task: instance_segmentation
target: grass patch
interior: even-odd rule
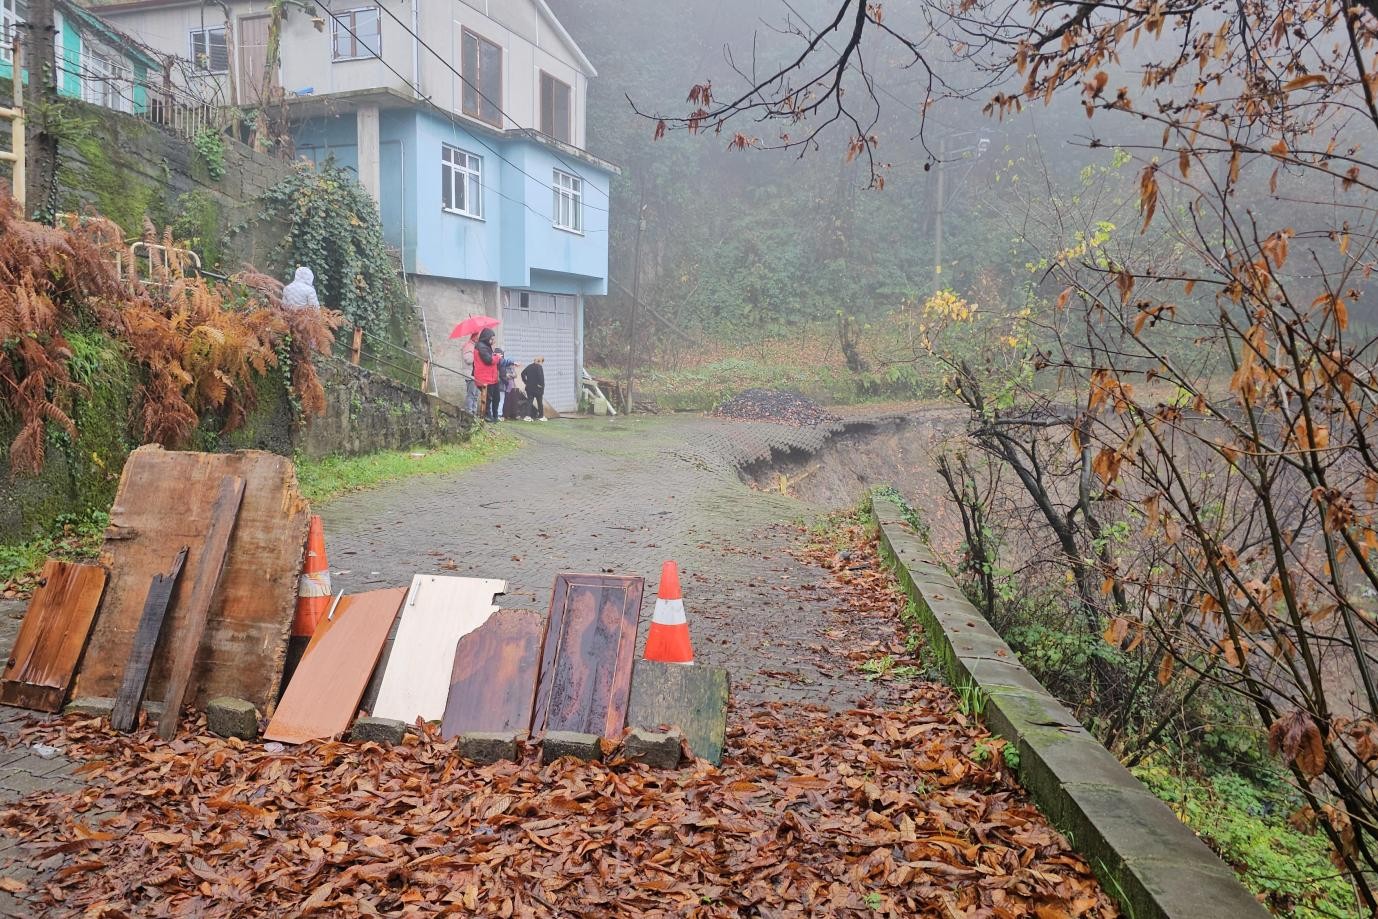
[[[37,578],[44,562],[49,556],[68,561],[91,561],[99,556],[104,534],[110,516],[104,511],[92,511],[84,515],[66,514],[58,517],[53,530],[46,534],[22,543],[0,544],[0,594],[8,598],[28,596],[37,584]]]
[[[1203,839],[1239,872],[1241,881],[1254,893],[1264,896],[1266,905],[1275,915],[1300,919],[1326,919],[1337,916],[1358,915],[1358,904],[1353,890],[1329,859],[1330,843],[1320,831],[1299,829],[1287,819],[1303,802],[1281,777],[1267,789],[1232,772],[1201,778],[1180,775],[1163,762],[1137,767],[1133,772],[1159,797],[1168,803],[1181,820],[1202,835]]]
[[[370,488],[417,475],[457,472],[508,455],[517,448],[519,441],[514,435],[485,426],[476,430],[468,442],[447,445],[423,451],[383,451],[355,457],[298,458],[296,463],[299,483],[303,495],[313,503],[325,502],[339,495]]]

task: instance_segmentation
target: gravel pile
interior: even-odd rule
[[[800,426],[811,426],[836,423],[841,418],[827,412],[814,401],[796,392],[767,390],[759,388],[752,388],[717,406],[712,412],[714,416],[744,420],[772,422]]]

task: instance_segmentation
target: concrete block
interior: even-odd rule
[[[209,701],[206,708],[207,724],[210,731],[220,737],[234,737],[246,740],[255,740],[259,732],[259,713],[253,704],[245,700],[231,697],[219,697]]]
[[[601,761],[602,754],[598,735],[575,732],[554,731],[546,733],[542,745],[542,761],[547,764],[565,756],[571,756],[584,761]]]
[[[348,738],[355,742],[374,742],[387,746],[401,745],[405,737],[407,725],[399,720],[367,716],[356,719]]]
[[[63,714],[75,714],[79,715],[109,718],[113,710],[114,698],[96,697],[83,697],[71,700],[63,710]]]
[[[518,760],[518,734],[511,732],[467,732],[459,735],[458,750],[461,755],[474,762],[488,764],[504,760]]]
[[[634,729],[626,737],[623,742],[622,753],[625,758],[641,762],[654,768],[665,769],[678,768],[681,752],[682,735],[676,730],[663,733]]]

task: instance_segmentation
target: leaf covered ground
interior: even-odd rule
[[[18,742],[43,741],[82,761],[86,787],[75,792],[33,794],[0,815],[0,833],[23,839],[37,879],[0,879],[5,890],[24,884],[37,913],[56,916],[455,915],[548,916],[778,916],[1105,917],[1118,915],[1083,863],[1028,802],[995,754],[1001,744],[961,712],[950,691],[936,683],[904,684],[901,704],[839,711],[769,702],[733,710],[725,762],[662,772],[627,762],[542,764],[532,750],[519,763],[473,766],[431,733],[412,738],[401,748],[323,742],[275,753],[259,745],[207,736],[198,725],[166,745],[147,729],[131,737],[111,734],[96,720],[69,719],[28,728]],[[895,596],[869,597],[885,586],[872,547],[849,530],[849,545],[836,552],[840,620],[851,610],[893,608]]]

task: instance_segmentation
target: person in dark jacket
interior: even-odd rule
[[[546,421],[543,398],[545,383],[543,365],[544,357],[535,357],[520,374],[525,389],[526,395],[530,401],[533,416],[540,421]]]
[[[495,422],[499,419],[500,388],[498,367],[500,359],[493,346],[494,332],[492,328],[482,330],[475,348],[474,381],[486,392],[486,403],[484,407],[484,415],[487,420]]]

